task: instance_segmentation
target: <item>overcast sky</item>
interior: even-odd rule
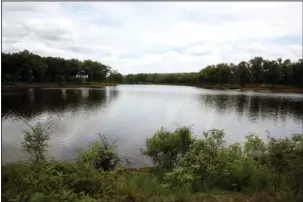
[[[116,69],[122,73],[157,72],[187,72],[198,71],[207,65],[222,62],[232,62],[236,63],[257,56],[261,56],[267,59],[275,59],[279,57],[295,60],[302,58],[302,2],[218,2],[214,3],[202,2],[189,2],[185,3],[177,2],[89,2],[85,3],[59,2],[36,3],[28,2],[2,2],[2,52],[12,52],[21,51],[25,49],[44,56],[58,56],[66,58],[90,59],[99,61]]]

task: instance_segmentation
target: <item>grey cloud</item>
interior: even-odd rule
[[[49,41],[61,41],[62,39],[62,35],[59,35],[54,32],[53,33],[49,32],[38,32],[34,33],[39,37]]]
[[[69,45],[65,47],[67,48],[66,49],[71,51],[74,52],[82,54],[96,54],[104,56],[108,56],[111,55],[110,51],[103,50],[99,48],[92,48],[88,46],[89,47],[85,46]]]
[[[9,12],[29,12],[38,11],[39,7],[38,9],[37,5],[33,4],[22,4],[21,2],[21,4],[17,2],[6,2],[2,5],[3,7],[3,11],[4,13]]]
[[[133,72],[149,72],[192,71],[201,69],[206,64],[216,63],[220,61],[233,61],[238,62],[252,55],[259,54],[255,49],[242,49],[254,42],[266,45],[266,51],[262,53],[264,57],[277,55],[294,58],[298,57],[297,50],[302,50],[302,46],[293,48],[281,43],[282,39],[273,43],[266,43],[269,39],[280,36],[292,36],[303,37],[297,32],[300,21],[296,16],[302,16],[302,11],[292,5],[287,6],[275,3],[268,5],[264,8],[263,4],[214,3],[184,3],[180,6],[176,3],[171,2],[159,3],[106,2],[74,3],[66,2],[32,3],[28,2],[24,3],[19,2],[11,3],[3,2],[2,15],[3,50],[13,52],[23,48],[28,49],[45,56],[76,57],[80,59],[92,58],[103,62],[124,73]],[[190,48],[201,44],[206,47],[200,51],[186,52]],[[283,21],[276,32],[276,22],[279,18]],[[233,49],[223,48],[224,44],[228,44]],[[174,53],[166,57],[162,57],[169,51]],[[270,5],[274,5],[272,9]]]

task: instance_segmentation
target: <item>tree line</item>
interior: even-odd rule
[[[137,83],[171,84],[185,84],[192,85],[215,84],[227,85],[227,84],[244,86],[248,84],[284,85],[294,86],[299,88],[303,88],[303,59],[299,59],[298,61],[292,61],[289,59],[283,60],[280,58],[273,60],[264,59],[261,57],[256,57],[248,61],[243,61],[238,64],[228,63],[221,63],[214,65],[209,65],[201,70],[200,72],[194,73],[180,73],[158,74],[146,74],[142,73],[138,74],[129,74],[124,77],[124,82],[132,84]]]
[[[131,74],[125,75],[123,81],[128,84],[176,84],[191,85],[195,85],[199,82],[198,81],[197,73],[165,73],[161,74],[157,73],[140,73],[138,74]]]
[[[209,65],[198,72],[184,73],[148,73],[130,74],[123,76],[118,71],[114,70],[109,66],[96,61],[88,60],[81,61],[77,59],[66,59],[58,57],[43,57],[32,53],[27,50],[15,53],[1,53],[2,63],[2,82],[76,82],[80,81],[93,82],[104,82],[106,81],[118,83],[137,84],[174,84],[200,86],[217,84],[224,85],[239,85],[244,86],[248,84],[285,85],[303,88],[303,58],[293,62],[289,59],[282,60],[280,57],[276,60],[270,60],[260,57],[256,57],[248,61],[243,61],[238,64],[228,63],[221,63],[214,65]]]
[[[77,59],[66,59],[59,57],[43,57],[32,53],[26,50],[20,52],[14,53],[1,53],[2,63],[2,81],[5,82],[64,82],[77,82],[81,81],[92,82],[103,82],[107,81],[116,82],[122,82],[122,75],[108,66],[96,61],[88,60],[81,61]]]

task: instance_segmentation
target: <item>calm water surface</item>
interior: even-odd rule
[[[114,87],[108,87],[96,89],[80,88],[52,89],[30,89],[6,90],[2,91],[2,163],[28,159],[27,155],[19,149],[23,138],[21,131],[28,128],[25,122],[33,124],[39,121],[43,124],[52,126],[52,133],[49,149],[49,155],[59,160],[74,159],[78,154],[74,151],[78,147],[86,147],[90,141],[95,140],[98,133],[105,134],[111,142],[117,139],[118,151],[128,158],[134,166],[148,161],[140,155],[140,148],[144,146],[145,139],[151,136],[161,127],[173,129],[179,126],[191,125],[196,136],[201,136],[202,132],[214,128],[226,130],[226,139],[227,143],[242,142],[251,131],[265,138],[269,132],[272,136],[281,137],[289,136],[293,133],[303,133],[303,94],[261,93],[232,91],[208,90],[191,87],[150,85],[122,85]]]

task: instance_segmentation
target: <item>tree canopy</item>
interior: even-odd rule
[[[268,60],[261,57],[256,57],[248,61],[242,61],[238,64],[228,63],[221,63],[214,65],[209,65],[201,70],[200,72],[194,73],[180,73],[158,74],[145,74],[141,73],[137,74],[129,74],[124,77],[124,82],[132,84],[135,83],[143,83],[166,84],[185,84],[190,85],[213,84],[219,84],[223,85],[230,84],[235,84],[243,86],[247,84],[256,84],[279,85],[290,85],[301,88],[303,87],[303,60],[301,59],[293,62],[289,59],[283,60],[280,57],[276,60]]]
[[[299,88],[303,88],[303,58],[296,61],[292,61],[288,59],[277,58],[276,60],[270,60],[259,57],[255,57],[248,61],[242,61],[238,64],[228,63],[221,63],[214,65],[209,65],[197,72],[187,73],[146,73],[130,74],[123,76],[117,71],[108,66],[97,61],[87,60],[81,61],[77,59],[66,59],[58,57],[42,57],[32,53],[27,50],[15,53],[2,53],[2,81],[7,82],[72,82],[84,79],[89,82],[101,82],[108,81],[118,83],[123,82],[129,84],[173,84],[192,85],[197,86],[205,84],[218,84],[222,85],[233,84],[244,86],[248,84],[285,85],[294,86]]]
[[[80,80],[86,77],[86,81],[92,81],[103,82],[107,80],[107,77],[110,77],[112,82],[120,82],[122,76],[119,72],[115,71],[109,66],[108,66],[96,61],[88,60],[81,61],[77,59],[66,59],[59,57],[42,57],[38,55],[32,53],[26,50],[20,52],[14,53],[1,53],[2,61],[2,81],[7,82],[72,82]]]

